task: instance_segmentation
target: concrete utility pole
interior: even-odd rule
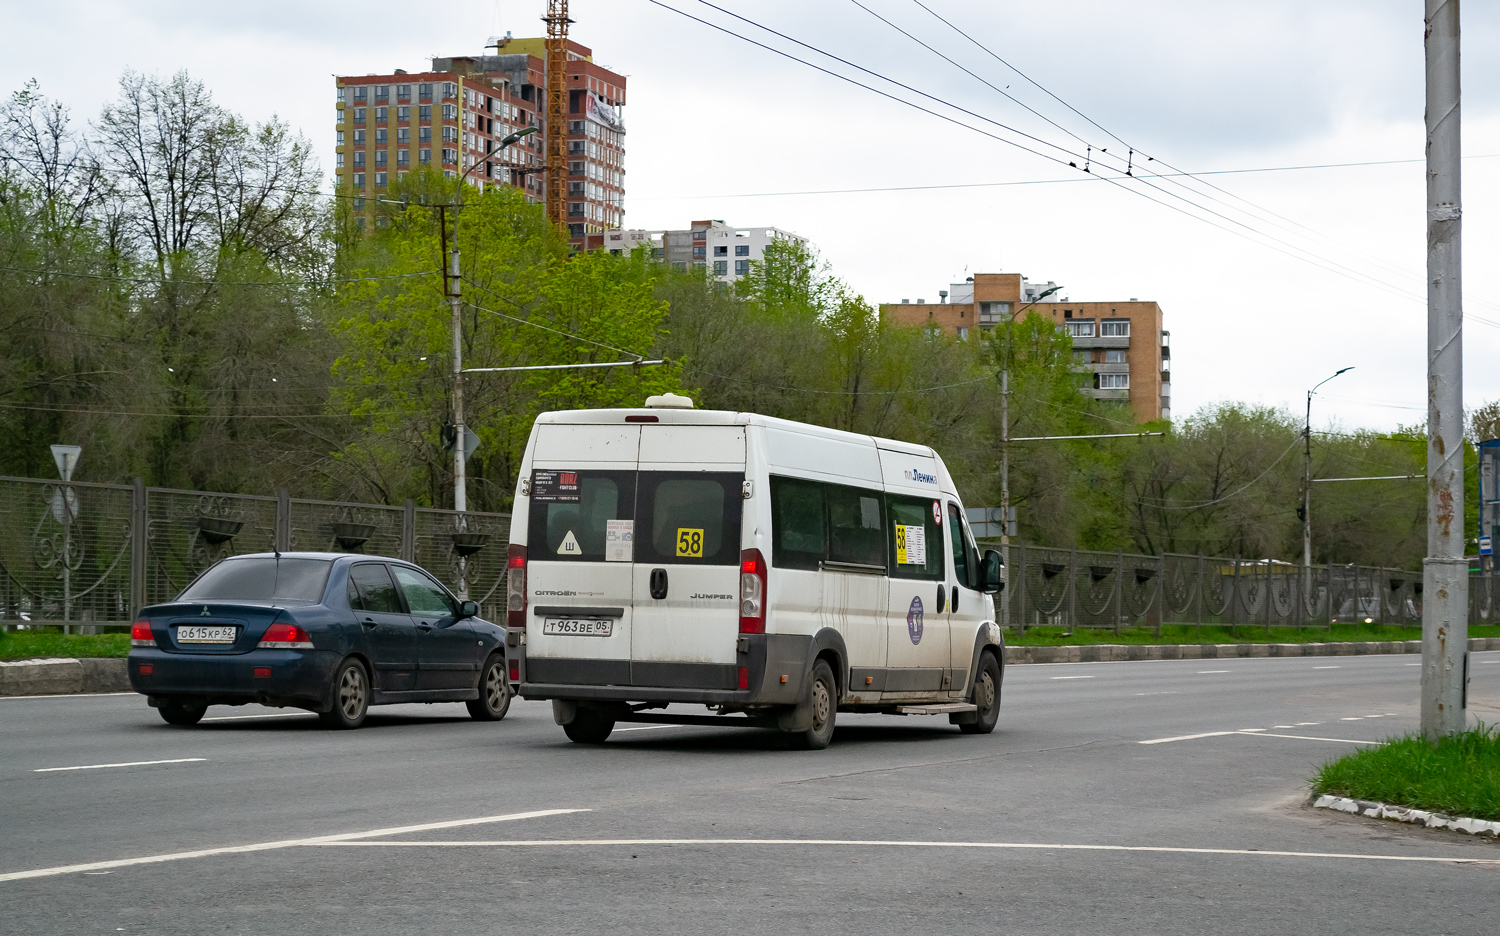
[[[1431,740],[1466,729],[1468,578],[1464,525],[1462,360],[1460,130],[1460,13],[1458,0],[1425,0],[1427,212],[1428,360],[1427,480],[1428,554],[1423,563],[1423,649],[1420,723],[1425,737]]]
[[[450,305],[452,320],[452,336],[453,414],[455,434],[454,453],[454,511],[466,512],[465,429],[463,398],[462,336],[462,310],[460,268],[460,254],[457,244],[456,229],[453,250],[447,251],[448,239],[446,219],[447,205],[439,205],[440,221],[440,236],[447,265],[444,281],[444,291]]]

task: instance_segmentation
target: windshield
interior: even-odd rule
[[[227,559],[210,568],[177,597],[179,601],[231,600],[262,601],[293,601],[313,603],[321,601],[332,563],[332,559],[254,557]]]

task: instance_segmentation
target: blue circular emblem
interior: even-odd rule
[[[919,644],[923,635],[923,606],[919,596],[913,598],[906,618],[910,639],[914,645]]]

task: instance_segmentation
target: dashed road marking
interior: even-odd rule
[[[202,762],[208,759],[200,757],[193,757],[189,758],[170,759],[75,766],[44,768],[37,769],[32,772],[54,772],[128,767],[197,762]]]
[[[1095,677],[1092,675],[1081,675],[1077,676],[1058,676],[1050,677],[1050,679],[1057,680],[1087,679]]]
[[[1198,671],[1198,674],[1222,674],[1232,672],[1229,670],[1209,670],[1205,671]]]
[[[1320,666],[1314,666],[1313,669],[1318,670],[1325,670],[1341,668],[1339,665],[1322,665]]]

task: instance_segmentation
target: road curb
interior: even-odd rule
[[[47,659],[16,661],[0,661],[0,696],[52,695],[130,691],[130,687],[125,658],[51,658]]]
[[[1345,656],[1388,654],[1421,654],[1421,640],[1406,641],[1320,642],[1316,643],[1112,645],[1107,644],[1048,647],[1040,646],[1006,646],[1006,664],[1026,664],[1247,658]],[[1471,638],[1468,642],[1470,651],[1500,650],[1500,638]]]
[[[1451,829],[1474,835],[1500,837],[1500,822],[1463,817],[1450,816],[1445,814],[1391,805],[1373,801],[1359,800],[1325,794],[1318,797],[1312,804],[1314,808],[1321,808],[1375,818],[1404,822],[1436,829]]]

